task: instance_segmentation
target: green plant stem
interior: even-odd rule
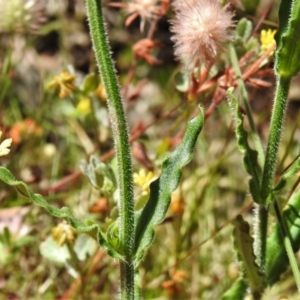
[[[97,62],[105,88],[115,144],[115,149],[117,158],[118,172],[118,185],[120,193],[119,206],[119,232],[120,252],[125,256],[125,262],[121,262],[120,270],[121,272],[121,295],[122,299],[134,299],[134,269],[133,264],[134,238],[134,205],[133,190],[132,167],[130,148],[127,124],[115,69],[111,57],[103,17],[101,5],[100,1],[94,0],[87,0],[87,7],[88,17],[93,45]]]
[[[121,299],[132,300],[136,299],[135,296],[135,291],[140,287],[135,287],[134,266],[134,265],[135,264],[122,261],[120,261],[120,265],[121,283]]]
[[[268,141],[264,166],[260,191],[262,202],[264,205],[271,201],[270,197],[274,179],[275,173],[280,140],[281,138],[287,105],[287,100],[290,84],[291,78],[287,77],[279,76],[277,82],[277,86],[273,108],[270,127],[270,131]]]
[[[267,239],[268,217],[268,206],[260,205],[261,204],[256,204],[257,213],[255,214],[254,219],[255,228],[258,230],[254,233],[255,237],[255,252],[260,269],[260,271],[264,274],[265,274],[266,268],[266,259],[267,243]]]
[[[290,82],[290,78],[285,78],[279,77],[277,84],[277,88],[275,98],[272,114],[269,136],[265,160],[260,191],[262,203],[259,206],[259,210],[257,216],[257,220],[259,229],[257,238],[259,246],[256,253],[259,258],[259,262],[262,272],[265,272],[266,252],[268,213],[268,202],[270,202],[271,194],[275,172],[277,157],[281,135],[287,104],[287,99]]]
[[[238,59],[234,46],[231,42],[229,45],[229,49],[230,59],[237,78],[238,87],[239,87],[244,105],[245,107],[251,130],[252,137],[254,142],[256,151],[258,152],[258,156],[259,162],[262,166],[264,162],[264,154],[260,139],[253,119],[252,114],[251,108],[249,104],[248,98],[248,94],[246,89],[244,81],[242,79],[242,74],[239,66]]]

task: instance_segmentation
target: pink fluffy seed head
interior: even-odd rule
[[[224,44],[232,39],[230,31],[234,24],[232,20],[233,14],[228,9],[228,5],[221,7],[219,2],[215,0],[174,0],[173,7],[176,13],[176,17],[172,24],[171,31],[175,34],[172,38],[175,44],[175,54],[180,61],[182,61],[187,71],[192,72],[194,68],[202,64],[208,65],[216,61],[218,56],[224,49]]]

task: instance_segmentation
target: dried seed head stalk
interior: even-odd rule
[[[231,40],[230,28],[235,24],[232,22],[233,13],[229,11],[229,6],[228,4],[223,7],[222,8],[218,0],[174,0],[173,7],[176,14],[176,18],[172,23],[171,31],[175,34],[172,39],[175,43],[175,54],[183,63],[187,71],[191,72],[202,63],[206,65],[215,62],[218,56],[224,49],[224,43]]]

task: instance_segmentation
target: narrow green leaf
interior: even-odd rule
[[[272,285],[280,279],[280,275],[286,270],[289,265],[289,262],[283,242],[280,226],[277,223],[273,228],[271,236],[267,239],[267,249],[266,272],[268,284]],[[298,251],[300,247],[300,191],[298,191],[293,197],[290,201],[287,207],[282,214],[282,218],[285,220],[287,229],[292,246],[294,252]]]
[[[282,0],[280,3],[278,14],[279,20],[279,25],[277,31],[275,35],[276,45],[277,43],[277,49],[279,50],[280,47],[282,47],[281,40],[281,36],[285,33],[288,28],[288,24],[291,8],[293,0]]]
[[[155,226],[162,222],[167,212],[171,198],[171,193],[178,187],[181,177],[181,168],[190,162],[197,139],[203,125],[203,111],[201,110],[198,116],[189,121],[185,134],[181,143],[170,155],[163,163],[162,168],[161,176],[150,185],[150,197],[144,208],[136,213],[135,256],[135,263],[138,265],[143,258],[147,250],[150,246],[154,238],[154,234]]]
[[[236,39],[238,37],[244,42],[248,41],[247,40],[250,36],[253,29],[253,26],[251,21],[246,18],[241,18],[237,24],[236,27],[236,31],[237,35]]]
[[[279,27],[277,33],[275,37],[277,44],[277,48],[275,54],[275,70],[280,76],[289,78],[297,75],[300,70],[300,62],[299,58],[300,54],[300,31],[298,30],[300,27],[300,0],[282,0],[280,5],[279,14]]]
[[[242,113],[240,112],[238,103],[237,99],[233,96],[233,88],[229,88],[227,92],[228,102],[232,112],[234,118],[236,122],[236,135],[238,144],[238,148],[243,155],[243,160],[244,166],[247,172],[251,177],[249,181],[249,186],[250,192],[253,198],[253,201],[259,204],[261,202],[260,197],[260,180],[262,172],[257,160],[258,156],[258,152],[250,147],[248,143],[248,136],[247,132],[243,129],[243,121],[244,117]]]
[[[52,215],[58,218],[61,218],[67,221],[77,230],[90,236],[94,239],[114,258],[123,259],[123,258],[108,242],[106,236],[100,229],[99,225],[94,222],[90,220],[86,220],[86,224],[76,218],[68,207],[64,207],[60,209],[54,207],[49,204],[42,196],[38,194],[34,194],[24,182],[16,180],[10,171],[3,167],[0,167],[0,179],[7,184],[14,187],[24,196],[45,209]]]
[[[282,190],[286,183],[288,178],[292,177],[293,176],[300,171],[300,154],[285,171],[282,175],[281,177],[274,188],[273,191],[277,192],[277,193]]]
[[[291,165],[290,165],[284,173],[282,177],[282,178],[287,179],[293,176],[300,171],[300,155],[298,155]]]
[[[245,294],[246,296],[248,286],[244,279],[242,278],[238,278],[233,284],[229,290],[223,295],[222,300],[230,300],[245,299]]]
[[[237,251],[238,258],[240,262],[247,279],[248,284],[251,289],[252,295],[255,297],[259,296],[264,288],[265,284],[264,276],[261,273],[259,267],[256,263],[256,257],[253,250],[253,246],[254,240],[250,234],[250,227],[248,223],[244,221],[241,215],[240,215],[232,222],[235,227],[233,233],[235,250]]]
[[[294,277],[299,293],[300,291],[300,275],[299,268],[297,262],[297,260],[295,256],[287,228],[285,220],[282,217],[281,211],[277,201],[276,198],[273,202],[275,212],[278,220],[278,224],[280,228],[284,245],[289,261]]]

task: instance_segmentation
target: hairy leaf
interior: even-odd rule
[[[277,44],[277,48],[275,54],[275,69],[280,76],[287,77],[292,77],[297,75],[300,70],[300,62],[299,58],[300,54],[300,30],[298,30],[300,27],[300,0],[282,0],[280,5],[279,14],[279,27],[277,33],[275,37]]]
[[[249,186],[250,192],[253,198],[253,201],[259,204],[261,202],[260,197],[260,181],[262,173],[261,168],[258,163],[257,156],[258,158],[258,151],[251,149],[248,143],[248,136],[247,132],[243,129],[243,121],[244,117],[242,113],[240,112],[238,103],[237,99],[233,96],[233,88],[229,88],[227,92],[228,100],[230,107],[236,122],[236,135],[238,144],[238,148],[243,155],[243,160],[244,166],[247,172],[251,177],[249,181]]]
[[[273,228],[271,236],[267,239],[267,251],[266,268],[266,272],[268,284],[272,285],[280,279],[280,275],[286,270],[289,265],[289,262],[284,245],[281,231],[280,227],[277,223]],[[298,251],[300,247],[300,190],[293,197],[287,207],[283,212],[282,217],[285,221],[289,236],[294,252]]]
[[[244,221],[241,215],[240,215],[232,222],[235,227],[233,233],[235,250],[236,250],[238,258],[240,262],[247,279],[248,284],[254,297],[256,295],[258,296],[264,288],[265,284],[264,276],[261,273],[259,267],[256,263],[256,257],[253,250],[253,244],[254,240],[250,234],[250,227],[248,223]]]
[[[189,122],[181,144],[177,147],[163,163],[162,168],[161,176],[150,185],[150,197],[144,208],[136,213],[135,240],[135,263],[138,265],[143,258],[147,250],[150,246],[154,238],[154,232],[155,226],[159,224],[163,221],[168,209],[171,199],[171,193],[178,187],[181,177],[181,168],[187,164],[191,160],[193,151],[199,134],[203,125],[203,111],[201,110],[198,116],[191,120]]]
[[[246,296],[248,286],[244,279],[242,278],[238,278],[233,284],[229,290],[223,295],[222,300],[230,300],[245,299],[245,294]]]
[[[108,254],[115,258],[120,259],[124,259],[108,242],[106,236],[100,229],[99,225],[92,221],[88,220],[84,223],[76,218],[68,207],[64,207],[59,209],[52,206],[39,194],[34,194],[24,182],[16,180],[10,171],[3,167],[0,167],[0,179],[7,184],[14,187],[25,197],[31,200],[35,203],[47,210],[50,214],[58,218],[63,219],[67,221],[77,230],[90,236],[97,241]]]

